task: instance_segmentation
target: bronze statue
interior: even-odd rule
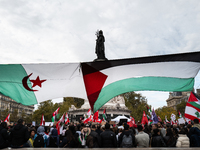
[[[97,59],[106,59],[105,54],[105,46],[104,45],[105,39],[103,35],[103,31],[101,30],[96,32],[97,37],[96,42],[96,46],[95,50],[96,48],[95,52],[97,55]]]

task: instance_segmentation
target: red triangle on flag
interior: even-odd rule
[[[198,101],[196,97],[193,93],[192,91],[188,100],[188,102],[198,102]]]
[[[93,111],[93,106],[97,99],[106,80],[108,76],[102,73],[96,69],[92,67],[85,63],[82,63],[82,69],[83,77],[84,81],[87,94],[87,98],[88,97],[91,108]]]

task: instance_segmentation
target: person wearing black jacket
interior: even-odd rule
[[[154,134],[152,136],[151,143],[151,147],[166,147],[166,145],[161,135],[160,136],[160,132],[159,129],[154,129],[153,132]]]
[[[93,138],[93,148],[99,148],[101,144],[101,142],[100,135],[94,130],[96,130],[96,126],[94,125],[92,125],[91,129],[91,133],[90,134]]]
[[[101,140],[101,147],[106,148],[113,148],[117,147],[117,142],[115,133],[110,130],[110,124],[106,123],[105,127],[105,131],[100,134]]]
[[[24,121],[21,119],[19,119],[17,125],[12,128],[14,129],[11,129],[10,133],[11,147],[14,148],[28,147],[27,144],[28,146],[27,142],[29,139],[29,135],[28,128],[23,125]]]
[[[176,142],[177,140],[174,136],[171,128],[167,128],[166,132],[166,136],[164,137],[163,138],[166,145],[166,147],[176,147]]]
[[[125,148],[126,146],[127,148],[130,147],[128,148],[132,147],[136,147],[135,137],[133,131],[129,130],[129,125],[128,124],[124,124],[124,131],[120,134],[118,142],[118,146],[121,147]],[[123,141],[124,138],[128,138],[130,134],[131,138],[132,136],[132,143],[128,145],[126,145]]]
[[[7,148],[9,145],[9,141],[8,143],[9,137],[9,135],[7,131],[7,123],[6,122],[2,122],[0,126],[0,149]]]

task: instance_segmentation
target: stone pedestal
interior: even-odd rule
[[[99,118],[102,119],[102,115],[105,108],[106,108],[106,112],[108,121],[109,121],[114,118],[120,115],[124,115],[128,117],[130,117],[130,115],[131,111],[125,106],[125,101],[123,97],[122,96],[118,96],[112,99],[99,109]],[[71,121],[79,121],[81,116],[82,117],[83,117],[85,113],[86,115],[90,107],[89,102],[90,101],[86,100],[85,101],[81,108],[77,109],[76,107],[72,105],[68,112],[68,113],[70,117]]]

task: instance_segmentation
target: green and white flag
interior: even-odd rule
[[[26,105],[31,105],[35,104],[51,99],[65,97],[69,96],[70,97],[80,97],[86,99],[87,98],[83,81],[82,74],[79,69],[80,69],[80,63],[65,63],[61,64],[56,64],[18,64],[0,65],[0,91],[3,95],[8,96],[17,102]]]
[[[169,91],[192,91],[194,84],[194,79],[199,71],[200,67],[200,52],[194,52],[192,53],[187,53],[167,55],[155,56],[148,57],[134,58],[114,60],[99,62],[95,62],[81,63],[84,81],[87,93],[88,98],[91,106],[94,112],[100,108],[107,102],[114,97],[121,94],[132,91]]]
[[[146,90],[153,91],[193,91],[194,79],[200,68],[200,52],[194,52],[192,53],[188,53],[167,55],[124,59],[103,61],[99,62],[66,63],[50,64],[18,64],[0,65],[0,93],[11,98],[17,102],[26,105],[32,105],[51,99],[65,97],[76,97],[86,99],[88,99],[93,112],[95,112],[111,99],[116,96],[127,92],[136,91],[142,91]]]

